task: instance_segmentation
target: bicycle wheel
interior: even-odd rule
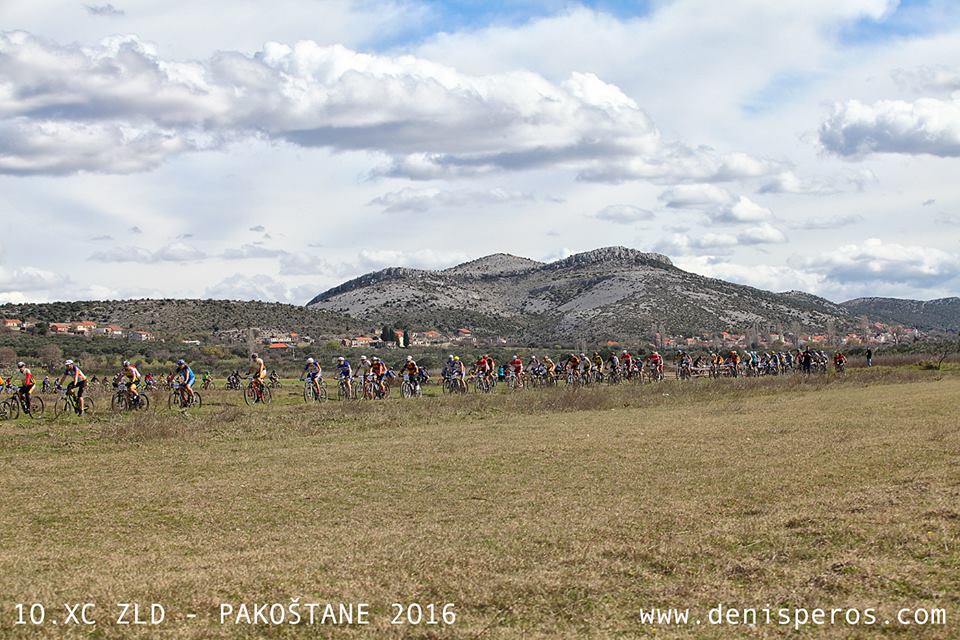
[[[194,392],[193,399],[190,406],[199,410],[202,406],[202,397],[198,392]]]
[[[45,404],[42,398],[38,397],[31,397],[31,401],[29,414],[31,418],[38,418],[43,416],[45,409]]]
[[[349,397],[345,383],[341,381],[338,385],[338,401],[343,401]]]
[[[306,403],[310,403],[315,401],[315,392],[312,383],[308,381],[304,386],[303,391],[303,398]]]
[[[71,402],[64,396],[60,396],[55,402],[54,407],[54,411],[55,417],[59,418],[60,416],[65,414],[72,410]]]
[[[136,409],[142,411],[146,411],[149,407],[149,397],[145,393],[141,393],[137,395]]]
[[[3,419],[14,420],[19,417],[19,409],[18,402],[11,398],[0,403],[0,415]]]
[[[179,391],[175,390],[176,391],[172,391],[168,397],[168,408],[172,410],[185,408],[181,397]]]
[[[128,408],[125,393],[119,392],[113,395],[111,399],[111,410],[114,412],[122,412]]]
[[[254,405],[257,401],[257,396],[256,391],[252,385],[248,385],[243,392],[243,396],[244,402],[248,405]]]

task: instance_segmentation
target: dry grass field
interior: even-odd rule
[[[724,626],[708,624],[710,607],[875,608],[876,625],[805,625],[799,637],[960,637],[960,375],[876,368],[852,371],[845,377],[702,381],[629,387],[549,391],[305,406],[292,385],[271,408],[245,408],[236,393],[210,393],[201,412],[114,416],[102,411],[96,419],[0,423],[0,637],[341,637],[541,638],[604,637],[778,637],[794,634],[792,625]],[[220,604],[291,602],[370,603],[369,626],[248,625],[220,622]],[[394,603],[453,604],[457,621],[451,625],[390,625]],[[117,603],[163,603],[167,620],[155,627],[117,626]],[[905,627],[895,622],[898,609],[944,608],[947,624]],[[691,622],[686,626],[644,624],[639,613],[657,607],[691,608]],[[65,625],[63,603],[96,603],[96,627]],[[16,625],[16,603],[46,603],[44,625]]]

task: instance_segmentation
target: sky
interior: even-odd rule
[[[500,251],[546,261],[604,246],[620,245],[667,254],[681,269],[775,291],[804,290],[839,302],[864,295],[932,299],[960,294],[960,4],[950,0],[655,0],[418,2],[414,0],[208,0],[202,3],[171,0],[0,0],[0,213],[8,223],[0,239],[0,302],[152,297],[256,299],[300,304],[349,278],[390,266],[438,269]]]

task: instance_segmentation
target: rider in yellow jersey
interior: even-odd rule
[[[60,385],[67,378],[71,379],[66,388],[67,393],[76,396],[77,402],[77,414],[81,416],[84,414],[85,406],[84,393],[87,383],[87,379],[79,367],[71,359],[65,360],[65,370],[59,381]]]
[[[253,384],[258,393],[262,391],[267,373],[267,370],[263,359],[259,357],[257,353],[251,353],[251,364],[246,373],[250,376]]]

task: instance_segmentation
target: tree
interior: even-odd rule
[[[57,366],[63,359],[63,353],[61,348],[55,344],[46,344],[39,348],[38,354],[42,363],[49,367]]]
[[[49,329],[49,326],[47,322],[40,321],[35,324],[34,330],[37,335],[43,336],[47,334]]]
[[[394,329],[386,325],[383,325],[381,333],[381,340],[384,342],[395,342],[396,340]]]
[[[410,338],[409,332],[405,329],[403,333],[403,347],[409,347],[411,343]]]
[[[0,366],[7,366],[15,364],[17,361],[17,353],[12,347],[0,347]]]

